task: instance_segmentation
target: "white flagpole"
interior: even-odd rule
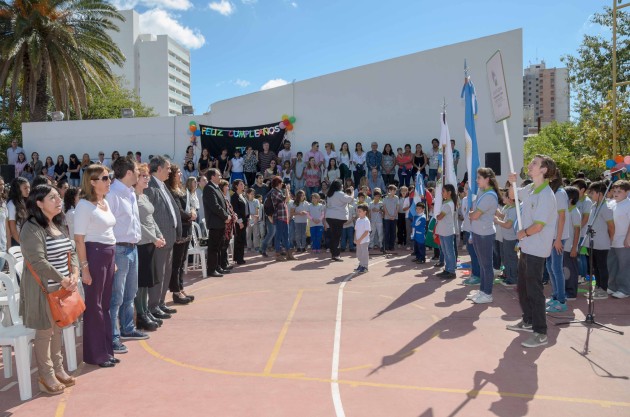
[[[502,122],[504,130],[504,134],[505,138],[508,157],[510,172],[515,172],[512,154],[507,121],[505,118]],[[522,230],[521,214],[518,195],[518,189],[515,181],[512,185],[514,192],[514,196],[517,218],[518,226],[518,230]]]

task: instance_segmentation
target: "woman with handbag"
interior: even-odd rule
[[[75,210],[74,228],[76,248],[84,286],[86,310],[84,316],[83,355],[84,362],[106,368],[114,366],[121,361],[113,356],[113,339],[110,309],[115,269],[115,237],[113,231],[116,220],[105,198],[110,188],[111,181],[108,168],[103,165],[93,164],[86,169],[82,182],[82,197]]]
[[[172,293],[174,303],[184,305],[188,304],[194,300],[194,296],[188,296],[184,291],[183,281],[184,267],[188,252],[189,244],[191,237],[192,222],[196,220],[196,210],[192,208],[191,201],[187,192],[182,183],[182,173],[179,167],[175,164],[171,164],[169,178],[165,181],[165,185],[171,194],[176,204],[175,210],[179,212],[182,224],[182,231],[181,236],[176,236],[176,240],[173,249],[172,265],[169,285],[169,289]]]
[[[41,391],[52,395],[61,394],[65,388],[75,385],[75,379],[66,373],[63,366],[62,341],[62,329],[55,323],[47,298],[48,289],[60,284],[62,288],[72,292],[77,291],[78,273],[78,261],[67,233],[62,212],[62,201],[57,191],[49,185],[38,185],[30,194],[27,201],[28,219],[21,228],[21,247],[25,265],[20,288],[20,312],[26,327],[36,329],[34,344],[35,359],[38,367],[38,384]]]

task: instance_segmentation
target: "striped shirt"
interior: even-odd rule
[[[68,264],[68,253],[72,251],[72,243],[64,234],[54,237],[47,235],[46,240],[46,244],[47,260],[62,276],[66,277],[70,275]],[[59,284],[53,280],[49,280],[48,284]]]

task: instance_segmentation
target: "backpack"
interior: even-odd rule
[[[271,191],[267,196],[264,202],[264,214],[267,216],[273,216],[275,212],[275,208],[271,197]]]

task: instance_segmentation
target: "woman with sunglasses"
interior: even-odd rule
[[[112,327],[110,315],[110,308],[115,268],[115,239],[113,230],[116,220],[105,198],[110,189],[111,181],[108,170],[105,166],[93,164],[86,169],[82,183],[82,198],[75,209],[74,222],[75,241],[84,287],[86,309],[84,315],[83,360],[87,363],[104,367],[112,367],[120,361],[114,358],[113,353]]]

